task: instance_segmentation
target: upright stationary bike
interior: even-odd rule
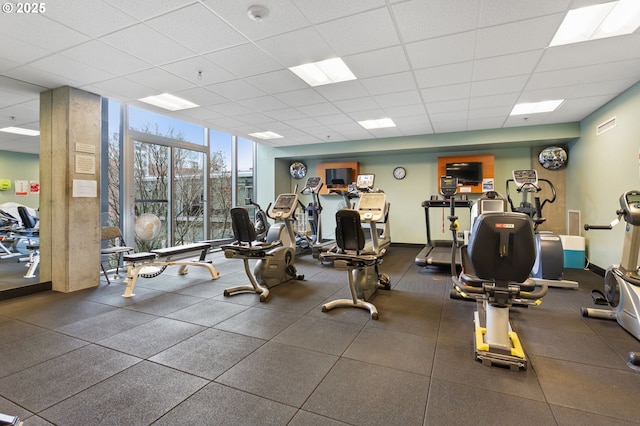
[[[640,190],[630,190],[620,196],[620,209],[616,211],[618,218],[608,225],[584,225],[585,230],[594,229],[612,229],[622,217],[626,224],[621,263],[608,268],[605,274],[604,285],[607,301],[613,310],[587,308],[582,308],[582,315],[586,317],[592,317],[617,320],[619,324],[636,338],[640,340],[640,275],[639,271],[640,235]],[[628,357],[628,366],[640,372],[640,352],[629,352]]]

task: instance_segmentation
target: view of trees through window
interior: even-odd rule
[[[123,135],[119,126],[109,126],[109,137],[105,153],[108,157],[108,170],[104,175],[108,200],[103,205],[105,223],[122,227],[124,211],[133,211],[134,235],[129,235],[129,240],[134,241],[136,252],[199,241],[231,238],[230,210],[236,198],[238,204],[243,204],[248,191],[253,192],[253,141],[239,140],[231,135],[211,130],[208,144],[192,144],[199,136],[184,133],[194,131],[194,125],[177,128],[171,126],[180,123],[172,119],[169,123],[139,122],[140,117],[134,117],[125,131],[128,137]],[[123,168],[131,167],[133,180],[132,186],[122,181]],[[135,202],[133,206],[126,206],[126,188],[133,188]],[[109,120],[118,121],[115,108],[109,100]],[[132,153],[132,164],[126,164],[123,159],[128,157],[123,152],[129,148]],[[242,158],[242,166],[237,162],[231,160],[238,157]],[[200,131],[205,134],[204,128],[200,127]],[[236,188],[232,183],[235,177]]]

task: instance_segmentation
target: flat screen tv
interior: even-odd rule
[[[326,169],[325,173],[326,173],[325,179],[328,188],[342,187],[348,185],[352,183],[352,168],[334,168],[330,169]]]
[[[459,185],[477,185],[483,182],[483,162],[458,162],[454,163],[446,163],[446,175],[457,178]]]

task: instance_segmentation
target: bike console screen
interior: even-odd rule
[[[525,185],[537,186],[538,182],[538,178],[536,170],[532,169],[519,169],[512,172],[514,181],[519,188]]]

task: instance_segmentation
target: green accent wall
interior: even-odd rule
[[[608,224],[616,218],[616,210],[620,208],[619,197],[628,190],[640,188],[640,82],[636,84],[595,112],[581,122],[581,137],[570,144],[569,161],[567,169],[567,208],[581,211],[582,223],[597,224]],[[590,262],[600,267],[605,268],[612,264],[620,262],[624,235],[624,223],[620,223],[610,231],[581,231],[587,242],[587,254]],[[597,127],[614,116],[617,126],[597,136]]]
[[[11,202],[22,204],[35,209],[39,208],[39,195],[30,193],[26,196],[15,196],[15,180],[39,181],[39,155],[0,151],[0,179],[7,179],[11,180],[11,189],[7,191],[0,191],[0,204]]]

